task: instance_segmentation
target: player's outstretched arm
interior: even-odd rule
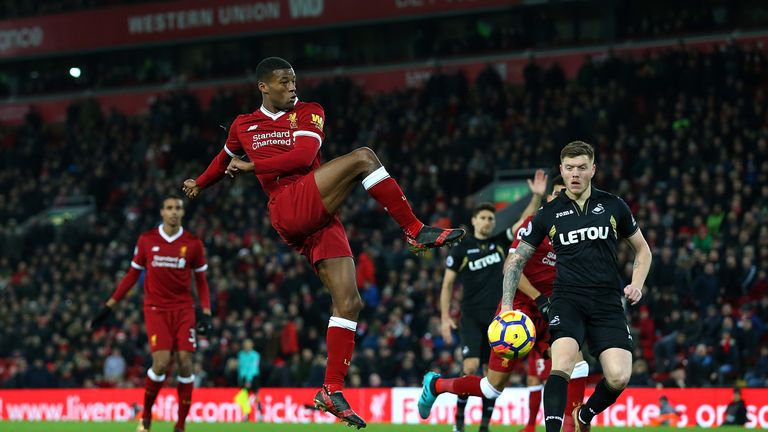
[[[514,253],[510,253],[505,261],[504,268],[503,288],[501,304],[501,311],[502,313],[513,309],[513,300],[526,263],[534,253],[535,248],[527,243],[520,241]]]
[[[634,234],[627,238],[628,242],[635,252],[635,256],[631,283],[624,288],[625,297],[629,300],[632,305],[637,304],[641,299],[643,295],[642,290],[651,266],[652,258],[652,253],[640,229],[637,229]]]
[[[519,219],[515,222],[511,228],[513,233],[517,231],[517,230],[527,217],[533,215],[541,205],[542,198],[546,192],[547,180],[548,177],[544,170],[538,169],[535,173],[533,180],[529,179],[527,180],[529,188],[532,194],[532,197],[527,206],[523,211]]]
[[[225,176],[225,172],[230,161],[231,157],[225,150],[221,150],[211,162],[204,172],[195,179],[188,179],[184,181],[182,189],[187,197],[191,199],[196,198],[202,190],[209,186],[218,182]]]
[[[114,307],[127,293],[135,284],[138,280],[141,273],[140,271],[132,266],[122,279],[114,293],[110,297],[98,313],[90,322],[89,326],[91,329],[99,327],[108,319],[112,312]]]

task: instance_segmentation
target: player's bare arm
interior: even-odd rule
[[[131,267],[121,281],[115,293],[106,301],[101,309],[86,325],[89,328],[93,329],[98,327],[105,323],[113,311],[120,299],[134,286],[140,275],[140,272],[136,269]]]
[[[635,256],[631,283],[624,288],[625,297],[629,300],[632,305],[637,304],[641,299],[643,295],[642,291],[652,262],[652,253],[640,229],[639,228],[633,235],[626,239],[635,252]]]
[[[225,174],[232,178],[233,178],[238,174],[246,172],[250,172],[255,170],[255,166],[249,161],[238,158],[233,157],[229,163],[225,171]]]
[[[440,298],[441,324],[441,333],[446,343],[450,345],[453,341],[452,336],[452,331],[458,327],[450,315],[450,309],[453,287],[458,273],[450,269],[446,269],[445,272],[442,284]]]
[[[241,173],[253,171],[255,168],[251,162],[232,157],[224,172],[228,176],[232,178]],[[197,183],[195,179],[188,179],[184,181],[182,189],[186,196],[191,199],[196,198],[200,193],[202,189]]]
[[[520,242],[514,253],[510,254],[505,261],[504,270],[503,288],[501,304],[501,312],[512,310],[514,297],[519,283],[522,276],[524,267],[527,262],[535,252],[535,248],[527,243]]]
[[[548,177],[544,170],[538,169],[535,173],[533,180],[529,179],[527,180],[530,191],[533,195],[527,206],[522,213],[519,219],[512,226],[512,232],[516,232],[525,219],[529,216],[534,214],[541,205],[542,199],[546,192],[547,182]]]

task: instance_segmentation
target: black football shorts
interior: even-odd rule
[[[616,294],[610,293],[602,295],[578,295],[571,293],[558,293],[556,289],[551,301],[551,307],[549,311],[549,326],[552,343],[559,338],[568,337],[575,339],[581,349],[586,339],[591,354],[597,358],[604,351],[609,348],[620,348],[633,352],[633,342],[621,300]]]

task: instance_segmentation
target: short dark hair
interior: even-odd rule
[[[581,141],[573,141],[566,145],[561,151],[560,158],[561,162],[566,158],[571,157],[586,156],[592,161],[594,161],[595,152],[593,146],[585,142]]]
[[[556,186],[565,186],[565,184],[564,180],[562,176],[558,174],[558,175],[552,178],[552,182],[551,185],[550,190]]]
[[[170,193],[165,195],[164,196],[161,202],[161,208],[164,207],[164,203],[168,200],[181,200],[183,205],[183,200],[181,196],[180,196],[176,194]]]
[[[476,217],[479,212],[484,211],[489,211],[495,214],[496,212],[496,207],[490,202],[483,202],[478,204],[474,207],[474,208],[472,212],[472,217]]]
[[[291,64],[284,59],[279,57],[269,57],[264,59],[257,65],[256,72],[256,76],[257,80],[261,82],[265,82],[269,80],[275,70],[284,69],[290,69],[292,68]]]

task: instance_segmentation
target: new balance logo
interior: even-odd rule
[[[155,246],[151,248],[152,252],[158,252],[160,250],[159,246]]]
[[[248,131],[252,131],[257,129],[258,125],[252,125],[246,130]]]

